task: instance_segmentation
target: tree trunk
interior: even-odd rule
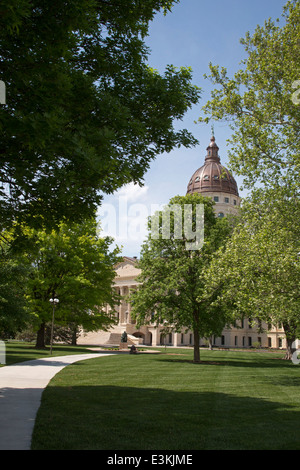
[[[77,328],[75,325],[72,329],[72,335],[71,344],[72,346],[76,346],[77,344]]]
[[[37,333],[36,343],[35,347],[38,349],[44,349],[45,347],[45,322],[43,322],[40,326],[40,327]]]
[[[287,337],[287,345],[285,357],[286,360],[291,360],[294,352],[295,350],[292,345],[293,345],[294,341],[295,340],[289,339]]]
[[[194,332],[194,363],[200,363],[200,339],[198,330],[195,329]]]
[[[44,340],[45,346],[48,344],[50,344],[51,338],[51,327],[48,323],[47,326],[45,324],[44,335]]]
[[[287,360],[291,360],[294,352],[296,349],[293,344],[296,339],[296,328],[295,324],[293,322],[289,323],[283,323],[283,327],[285,332],[286,338],[286,346],[287,344],[285,359]]]

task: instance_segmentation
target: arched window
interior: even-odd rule
[[[219,212],[218,215],[219,218],[223,218],[224,217],[224,213],[223,212]]]

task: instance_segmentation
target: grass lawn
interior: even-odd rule
[[[115,355],[78,362],[67,367],[55,376],[44,391],[33,434],[32,449],[155,450],[241,449],[300,449],[300,367],[282,359],[284,353],[231,351],[201,351],[202,364],[192,364],[192,350],[171,348],[156,354]]]
[[[0,367],[3,366],[30,360],[38,359],[42,358],[51,357],[50,352],[50,346],[42,350],[35,349],[35,343],[25,342],[11,341],[7,341],[5,344],[5,355],[6,365],[0,364]],[[52,352],[52,357],[59,356],[75,354],[80,354],[89,353],[92,352],[83,346],[75,346],[75,347],[64,345],[54,345]]]

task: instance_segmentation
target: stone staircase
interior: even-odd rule
[[[102,331],[94,332],[90,332],[86,334],[79,337],[77,343],[78,345],[82,344],[95,345],[99,346],[100,345],[104,345],[119,346],[121,340],[121,336],[124,331],[126,331],[126,327],[118,325],[109,331],[106,332]],[[142,344],[142,339],[136,337],[132,335],[127,333],[127,341],[129,345],[137,345]]]
[[[110,333],[110,337],[109,338],[106,342],[106,344],[115,345],[119,345],[121,341],[121,336],[124,330],[124,328],[121,333],[117,332],[114,332]],[[131,345],[134,344],[134,345],[138,345],[140,344],[139,339],[132,335],[127,334],[127,343]]]

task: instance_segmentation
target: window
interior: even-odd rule
[[[181,344],[184,344],[184,334],[181,334]]]
[[[203,180],[205,181],[209,181],[209,175],[204,175]]]
[[[225,197],[224,201],[225,199],[225,203],[229,203],[229,198],[227,197]]]
[[[248,346],[251,347],[252,345],[252,337],[248,337]]]
[[[198,175],[195,179],[195,183],[200,181],[200,177]]]
[[[194,335],[190,334],[189,343],[192,344],[193,340],[193,336]]]
[[[272,340],[269,336],[268,339],[268,347],[272,347]]]
[[[172,343],[172,333],[170,333],[169,336],[169,343]]]
[[[221,337],[221,345],[225,345],[225,337],[223,334]]]
[[[234,198],[234,205],[237,205],[237,202]]]
[[[215,202],[219,202],[219,197],[218,196],[214,196],[214,200]]]
[[[219,180],[219,176],[218,175],[214,175],[213,178],[215,180]]]
[[[219,212],[218,215],[219,218],[223,218],[224,217],[224,213],[223,212]]]
[[[235,336],[234,341],[235,346],[239,345],[238,344],[238,338],[239,337]]]

